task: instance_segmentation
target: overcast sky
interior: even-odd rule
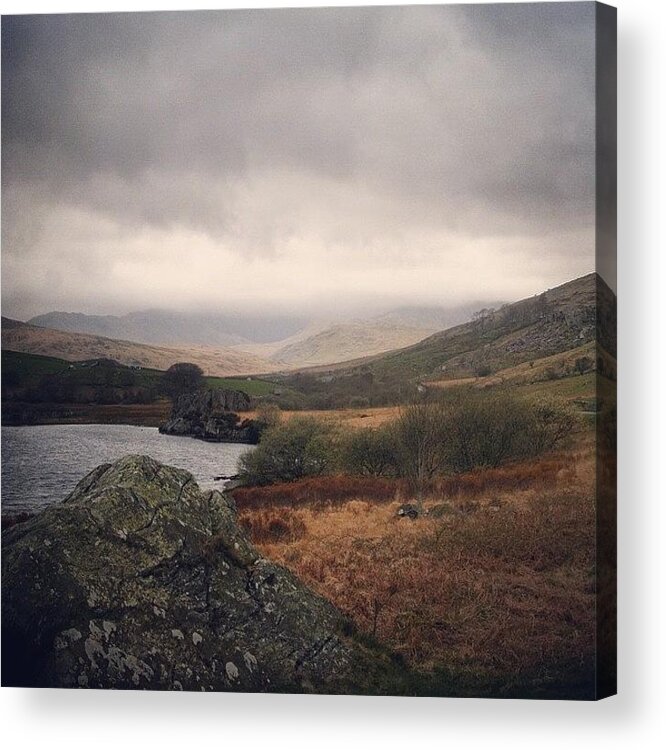
[[[452,305],[473,300],[514,300],[587,273],[594,269],[594,3],[3,17],[2,29],[2,276],[3,314],[23,319],[52,309],[115,314],[149,307],[216,310],[275,309],[326,314],[408,304]]]

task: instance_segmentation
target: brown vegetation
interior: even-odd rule
[[[345,429],[350,428],[377,427],[394,419],[400,412],[400,406],[389,406],[387,407],[375,407],[353,408],[322,410],[282,410],[280,413],[282,421],[286,422],[294,418],[311,417],[339,425]],[[260,411],[256,410],[247,412],[247,418],[253,419],[261,417]]]
[[[3,318],[2,335],[2,347],[9,350],[56,357],[71,361],[101,358],[109,358],[128,365],[138,364],[143,367],[165,370],[176,362],[188,361],[199,365],[207,375],[225,376],[263,372],[273,369],[273,364],[255,355],[240,351],[233,347],[193,346],[160,346],[107,338],[100,336],[49,329]]]
[[[242,487],[234,490],[234,498],[238,506],[242,511],[266,508],[294,509],[299,508],[320,508],[339,505],[359,497],[381,503],[395,500],[404,490],[404,483],[400,480],[357,476],[338,475],[330,476],[309,477],[296,482],[291,482],[259,487]]]
[[[398,504],[408,498],[404,482],[381,478],[319,477],[288,485],[237,490],[235,494],[241,519],[264,554],[292,569],[299,577],[335,603],[350,616],[360,632],[372,636],[403,656],[410,667],[446,673],[447,680],[471,685],[471,693],[522,694],[553,695],[565,684],[568,692],[587,696],[593,677],[594,629],[594,535],[595,527],[593,446],[589,438],[582,438],[575,450],[523,463],[436,479],[425,498],[426,510],[437,507],[445,512],[411,521],[397,517]]]

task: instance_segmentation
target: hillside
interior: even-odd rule
[[[561,353],[579,349],[581,357],[592,359],[591,367],[597,367],[593,344],[599,340],[605,368],[613,368],[615,328],[615,295],[596,274],[590,274],[530,298],[486,312],[472,321],[432,335],[414,345],[393,352],[329,367],[319,367],[286,376],[284,382],[297,388],[319,403],[336,405],[350,398],[367,400],[371,405],[381,405],[406,398],[420,383],[453,381],[489,377],[523,364],[530,369],[530,364]],[[577,365],[568,357],[543,366],[553,368],[552,376],[557,377]]]
[[[487,303],[476,302],[453,307],[437,306],[408,306],[396,308],[377,315],[346,321],[334,321],[320,324],[314,323],[283,342],[274,342],[262,350],[254,348],[250,351],[268,356],[277,363],[290,365],[295,367],[322,366],[364,358],[410,346],[437,332],[471,320],[476,310],[488,307]]]
[[[155,310],[129,313],[121,316],[55,312],[37,316],[29,320],[27,324],[72,333],[80,333],[112,339],[166,347],[217,347],[232,348],[241,355],[250,354],[273,363],[270,369],[326,365],[374,355],[411,345],[434,333],[471,319],[474,311],[484,306],[481,302],[454,307],[401,307],[375,315],[353,319],[329,318],[316,318],[308,321],[304,316],[270,315],[239,312],[235,314],[193,314]]]
[[[388,323],[369,321],[336,324],[317,332],[306,338],[290,343],[280,348],[272,354],[271,359],[276,362],[295,366],[324,365],[376,354],[411,345],[421,340],[433,332],[433,329],[427,329],[401,326]]]
[[[164,370],[176,362],[188,361],[199,365],[207,375],[225,376],[250,374],[256,372],[264,372],[274,369],[274,364],[261,357],[229,347],[198,346],[176,347],[157,346],[87,334],[75,333],[45,328],[2,318],[2,348],[14,351],[61,358],[70,361],[77,361],[98,358],[112,359],[122,364]]]
[[[610,320],[614,317],[615,296],[596,274],[590,274],[535,296],[502,307],[472,321],[435,334],[415,345],[374,359],[363,365],[377,375],[422,378],[437,376],[448,379],[486,374],[569,350],[595,340],[597,333],[597,307],[601,316]],[[605,335],[601,329],[599,333],[600,342],[609,348],[614,335]]]
[[[405,306],[394,309],[377,316],[374,320],[378,323],[389,324],[409,328],[415,328],[434,332],[444,330],[471,320],[477,311],[485,308],[501,306],[499,302],[490,303],[486,301],[478,301],[453,307],[415,306]]]

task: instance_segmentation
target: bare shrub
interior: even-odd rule
[[[415,493],[420,514],[421,513],[424,493],[429,483],[442,467],[444,460],[443,446],[447,437],[445,433],[446,426],[442,417],[441,404],[425,402],[411,405],[403,409],[393,426],[396,449],[396,462],[400,475],[406,478],[410,488]]]
[[[396,467],[396,444],[394,431],[389,427],[384,426],[377,428],[363,428],[352,431],[342,440],[340,451],[341,468],[351,474],[379,477],[394,474]]]
[[[441,411],[445,461],[447,468],[456,472],[464,472],[480,467],[497,467],[508,461],[536,455],[562,445],[575,426],[575,417],[569,408],[554,401],[528,401],[502,391],[495,393],[478,394],[470,392],[444,403]]]

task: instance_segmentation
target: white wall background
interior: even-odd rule
[[[666,71],[666,28],[664,4],[647,0],[619,0],[620,174],[619,268],[620,352],[620,647],[619,652],[620,696],[595,704],[468,700],[173,694],[3,689],[0,693],[0,739],[10,748],[160,748],[248,748],[335,750],[448,747],[468,750],[493,749],[657,748],[666,746],[664,636],[666,629],[664,545],[666,532],[664,397],[666,366],[664,359],[664,245],[663,216],[666,211],[664,148]],[[147,0],[56,0],[49,2],[0,0],[1,13],[279,6],[281,2],[235,2]],[[322,5],[316,2],[296,2],[291,5]]]

